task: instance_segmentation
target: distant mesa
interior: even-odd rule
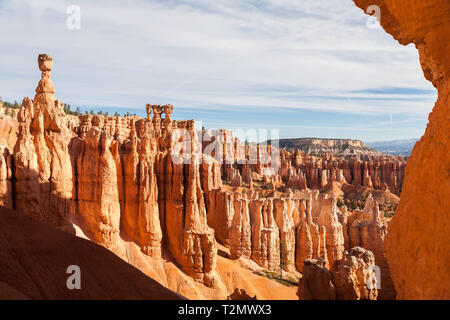
[[[278,143],[280,149],[294,150],[298,149],[305,153],[315,155],[330,154],[338,156],[382,156],[383,152],[368,148],[361,140],[343,139],[321,138],[294,138],[290,139],[283,139],[268,141],[271,144]]]

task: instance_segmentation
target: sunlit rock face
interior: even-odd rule
[[[70,230],[71,228],[68,222],[72,198],[72,167],[68,148],[74,133],[70,129],[70,123],[71,119],[65,116],[62,103],[54,98],[55,89],[49,75],[53,65],[53,59],[48,55],[43,54],[38,57],[39,68],[43,75],[36,90],[36,94],[33,101],[27,98],[24,99],[17,117],[19,124],[18,139],[14,148],[15,178],[15,207],[19,210],[29,214],[38,220],[50,221],[62,229]]]
[[[381,10],[381,26],[403,45],[414,43],[419,52],[421,65],[425,76],[438,90],[438,99],[432,112],[424,135],[416,145],[407,164],[400,204],[389,227],[385,245],[387,257],[399,299],[450,299],[450,275],[448,271],[450,260],[450,235],[449,231],[450,221],[450,201],[448,201],[448,190],[450,190],[450,83],[449,79],[450,75],[450,2],[439,0],[354,0],[357,6],[364,10],[370,5],[378,5]]]

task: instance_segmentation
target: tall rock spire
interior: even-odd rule
[[[53,84],[51,80],[51,72],[53,65],[53,60],[51,56],[47,54],[40,54],[38,57],[38,62],[39,68],[42,72],[41,79],[36,90],[36,94],[49,94],[53,95],[55,93],[55,89]]]
[[[14,149],[15,169],[16,180],[15,185],[15,208],[30,215],[38,220],[51,222],[65,230],[73,230],[69,222],[69,217],[72,195],[72,166],[68,150],[73,133],[68,127],[62,103],[54,99],[54,87],[49,75],[54,62],[49,54],[39,54],[38,63],[42,76],[37,88],[35,97],[32,102],[27,96],[23,101],[18,116],[18,121],[20,125],[20,130],[17,142]]]

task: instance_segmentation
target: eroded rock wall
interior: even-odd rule
[[[450,275],[447,270],[450,263],[450,251],[448,247],[450,242],[449,228],[450,224],[450,203],[448,199],[448,190],[450,190],[450,138],[450,54],[450,2],[442,0],[425,0],[421,1],[407,0],[354,0],[357,6],[364,10],[370,5],[378,5],[381,10],[381,26],[403,45],[414,43],[419,52],[421,65],[425,76],[438,90],[438,99],[432,112],[424,135],[414,148],[406,168],[401,201],[389,228],[385,243],[387,258],[399,299],[450,299]]]

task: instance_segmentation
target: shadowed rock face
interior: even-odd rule
[[[25,217],[21,213],[0,207],[0,299],[183,299],[183,297],[165,288],[106,249],[96,244],[55,229],[52,225],[35,221]],[[72,265],[80,266],[81,276],[81,290],[69,290],[66,285],[67,279],[70,275],[66,273],[67,268]]]
[[[332,282],[332,272],[324,267],[324,261],[320,259],[308,259],[304,261],[303,272],[303,276],[299,283],[298,297],[302,300],[332,300],[336,299],[336,289]]]
[[[438,99],[430,116],[425,134],[416,145],[407,164],[401,201],[389,228],[385,244],[388,261],[399,299],[450,299],[450,275],[448,268],[450,261],[450,235],[449,231],[450,219],[450,201],[448,201],[448,190],[450,190],[450,137],[450,54],[450,1],[426,0],[421,1],[407,0],[353,0],[363,11],[370,5],[378,5],[381,10],[381,26],[403,45],[414,43],[419,52],[421,65],[425,76],[438,89]]]
[[[252,297],[247,294],[244,289],[235,289],[235,291],[226,299],[229,300],[257,300],[256,296]]]

